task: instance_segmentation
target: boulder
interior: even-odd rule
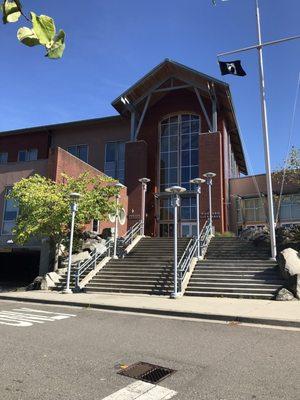
[[[300,260],[299,253],[295,250],[291,248],[284,249],[286,250],[281,251],[278,257],[278,263],[281,271],[284,277],[294,276],[295,275],[300,274]]]
[[[37,276],[32,283],[31,283],[26,287],[26,291],[35,290],[40,290],[41,286],[41,283],[43,279],[43,276]]]
[[[89,239],[85,241],[82,246],[82,250],[84,251],[88,251],[90,252],[94,250],[96,245],[99,243],[97,239]]]
[[[56,286],[52,279],[46,274],[43,278],[40,285],[40,289],[43,290],[48,290],[54,288]]]
[[[79,253],[73,254],[72,255],[72,264],[77,264],[77,263],[86,259],[90,258],[90,254],[88,251],[84,251]],[[60,270],[64,269],[63,268],[68,266],[68,256],[66,259],[61,262],[61,266]]]
[[[90,255],[88,251],[84,251],[76,254],[72,254],[72,264],[77,262],[82,261],[86,259],[90,258]]]
[[[288,289],[284,288],[282,288],[278,293],[276,297],[276,300],[279,301],[295,301],[296,299],[293,294]]]
[[[47,273],[47,275],[55,284],[59,282],[60,281],[60,277],[59,274],[58,274],[55,272],[51,272]]]
[[[84,240],[91,239],[97,239],[98,235],[97,233],[88,231],[84,231],[82,234],[82,236]]]
[[[290,289],[296,298],[300,299],[300,260],[299,253],[295,250],[291,248],[287,248],[279,253],[278,258],[278,264],[282,275],[286,282],[287,287]]]

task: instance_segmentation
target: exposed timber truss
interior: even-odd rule
[[[217,132],[217,118],[218,120],[217,111],[218,113],[217,99],[213,82],[208,83],[207,87],[196,85],[195,84],[176,77],[172,77],[160,82],[150,90],[132,103],[130,103],[125,97],[124,103],[131,116],[131,141],[136,141],[140,132],[143,123],[149,107],[150,102],[156,94],[161,94],[173,91],[185,89],[189,89],[195,93],[199,103],[201,111],[203,114],[210,132]],[[204,92],[211,102],[211,112],[208,112],[203,97]],[[138,110],[138,106],[143,104],[142,110]]]

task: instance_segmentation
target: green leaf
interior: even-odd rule
[[[48,16],[44,15],[37,16],[34,12],[30,12],[33,25],[33,29],[35,33],[38,38],[40,43],[48,48],[50,48],[53,42],[53,40],[55,36],[56,31],[54,22],[52,18]]]
[[[65,32],[62,30],[60,30],[56,37],[54,39],[53,43],[50,48],[49,48],[47,53],[46,56],[52,59],[54,59],[61,58],[65,49]]]
[[[1,9],[3,13],[3,15],[2,19],[4,24],[18,21],[21,15],[21,7],[18,6],[21,4],[14,1],[4,1],[1,6]]]
[[[32,47],[40,44],[39,40],[33,29],[31,29],[27,27],[23,27],[18,30],[17,35],[18,40],[25,45]]]

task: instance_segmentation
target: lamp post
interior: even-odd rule
[[[201,184],[205,183],[205,180],[201,178],[195,178],[189,181],[196,186],[196,197],[197,217],[197,255],[198,261],[200,258],[200,200],[201,188]]]
[[[177,252],[177,247],[178,215],[178,208],[180,205],[180,198],[179,194],[185,192],[186,190],[185,188],[178,186],[174,186],[167,188],[165,191],[172,194],[172,205],[174,208],[174,290],[172,294],[171,295],[172,298],[176,298],[179,297],[177,285],[177,265],[178,261]]]
[[[212,184],[212,180],[216,175],[216,174],[212,172],[208,172],[202,175],[206,178],[206,182],[208,186],[209,196],[209,220],[210,230],[210,234],[211,236],[213,232],[212,215],[212,198],[211,194]]]
[[[118,228],[119,216],[118,211],[120,195],[118,192],[115,196],[116,203],[115,204],[116,209],[115,216],[115,220],[114,241],[114,246],[113,259],[118,259],[117,252],[117,246],[118,232]],[[125,186],[118,182],[113,186],[120,189],[120,190]]]
[[[147,188],[147,185],[150,181],[150,179],[144,177],[144,178],[139,179],[139,181],[142,185],[142,194],[141,213],[141,221],[142,225],[141,230],[141,235],[144,236],[145,232],[145,213],[146,215],[145,208],[145,200]]]
[[[67,278],[66,287],[63,292],[67,294],[73,293],[72,292],[70,288],[70,283],[71,269],[72,259],[73,241],[74,233],[75,217],[76,213],[78,210],[78,206],[77,202],[81,195],[77,193],[74,192],[70,194],[71,204],[71,228],[70,233],[69,254],[68,261]]]

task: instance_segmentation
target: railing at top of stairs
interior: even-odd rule
[[[207,220],[204,225],[198,237],[191,238],[180,259],[178,263],[177,271],[178,281],[178,287],[177,289],[180,294],[182,291],[183,283],[187,273],[190,271],[190,267],[193,259],[198,256],[198,243],[200,247],[200,259],[204,257],[206,251],[211,237],[211,231],[209,221]]]

